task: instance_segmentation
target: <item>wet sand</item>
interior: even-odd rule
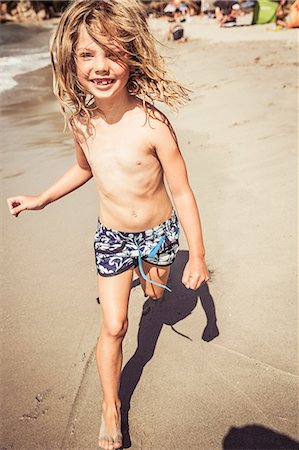
[[[199,449],[203,450],[264,448],[270,441],[273,448],[297,448],[289,439],[297,439],[298,337],[297,304],[297,108],[296,93],[297,71],[296,35],[291,31],[275,33],[260,27],[221,30],[209,24],[205,36],[192,22],[187,26],[192,39],[185,45],[171,45],[166,50],[170,65],[176,76],[193,87],[192,102],[177,114],[168,113],[176,130],[202,216],[208,264],[213,273],[209,287],[193,292],[184,289],[179,280],[187,257],[185,237],[181,238],[181,250],[171,273],[170,285],[174,291],[160,302],[144,307],[146,314],[141,317],[144,300],[140,286],[132,287],[129,314],[129,329],[124,342],[124,367],[121,389],[125,410],[131,397],[130,430],[133,450]],[[98,208],[94,184],[93,179],[79,190],[40,211],[23,213],[16,219],[10,216],[3,201],[2,289],[3,295],[2,334],[2,448],[19,450],[96,449],[101,409],[101,400],[94,354],[100,323],[100,309],[96,302],[96,276],[92,246]],[[16,194],[37,194],[58,178],[74,161],[74,151],[69,133],[62,134],[63,120],[51,91],[49,68],[19,77],[20,85],[8,95],[15,95],[15,106],[2,104],[1,131],[4,142],[2,181],[4,198]],[[18,90],[27,89],[34,81],[41,84],[40,94],[18,104]],[[166,25],[160,21],[151,23],[159,34]]]

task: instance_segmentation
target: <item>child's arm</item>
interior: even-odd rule
[[[16,217],[24,210],[40,210],[50,203],[55,201],[78,188],[87,182],[93,175],[90,167],[87,161],[80,145],[75,140],[77,162],[65,172],[63,176],[57,180],[54,184],[41,194],[36,196],[16,196],[8,198],[7,201],[10,213]]]
[[[155,150],[162,166],[173,200],[180,221],[184,230],[187,239],[189,250],[189,259],[184,271],[182,281],[187,288],[197,289],[201,284],[209,279],[209,273],[205,261],[205,252],[201,224],[197,204],[188,180],[186,166],[177,144],[172,130],[164,123],[158,121],[153,132]]]

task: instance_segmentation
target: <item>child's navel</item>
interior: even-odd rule
[[[132,212],[132,216],[136,218],[139,216],[137,214],[136,211],[133,210]]]
[[[136,161],[137,166],[138,165],[141,165],[142,164],[141,161],[137,160],[139,161]]]

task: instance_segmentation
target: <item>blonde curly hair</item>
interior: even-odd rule
[[[80,117],[90,128],[93,111],[97,108],[92,95],[83,88],[78,80],[76,70],[76,48],[78,40],[80,27],[83,25],[94,42],[111,52],[107,47],[107,43],[101,41],[101,37],[106,36],[125,51],[125,55],[116,55],[120,61],[129,66],[130,70],[130,75],[127,85],[128,92],[142,100],[147,112],[151,109],[146,107],[147,103],[152,104],[155,100],[163,102],[172,109],[176,109],[188,101],[190,90],[174,79],[168,78],[163,57],[158,54],[155,43],[155,39],[149,29],[144,11],[137,0],[73,0],[63,14],[50,43],[50,50],[53,73],[53,87],[54,93],[61,105],[62,112],[73,128],[77,129],[74,119]]]

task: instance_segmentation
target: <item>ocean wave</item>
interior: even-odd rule
[[[1,79],[0,92],[2,92],[12,88],[18,84],[14,78],[14,77],[23,73],[29,72],[48,66],[50,63],[50,59],[49,52],[44,52],[40,53],[27,54],[23,55],[11,56],[0,57],[0,63]]]

